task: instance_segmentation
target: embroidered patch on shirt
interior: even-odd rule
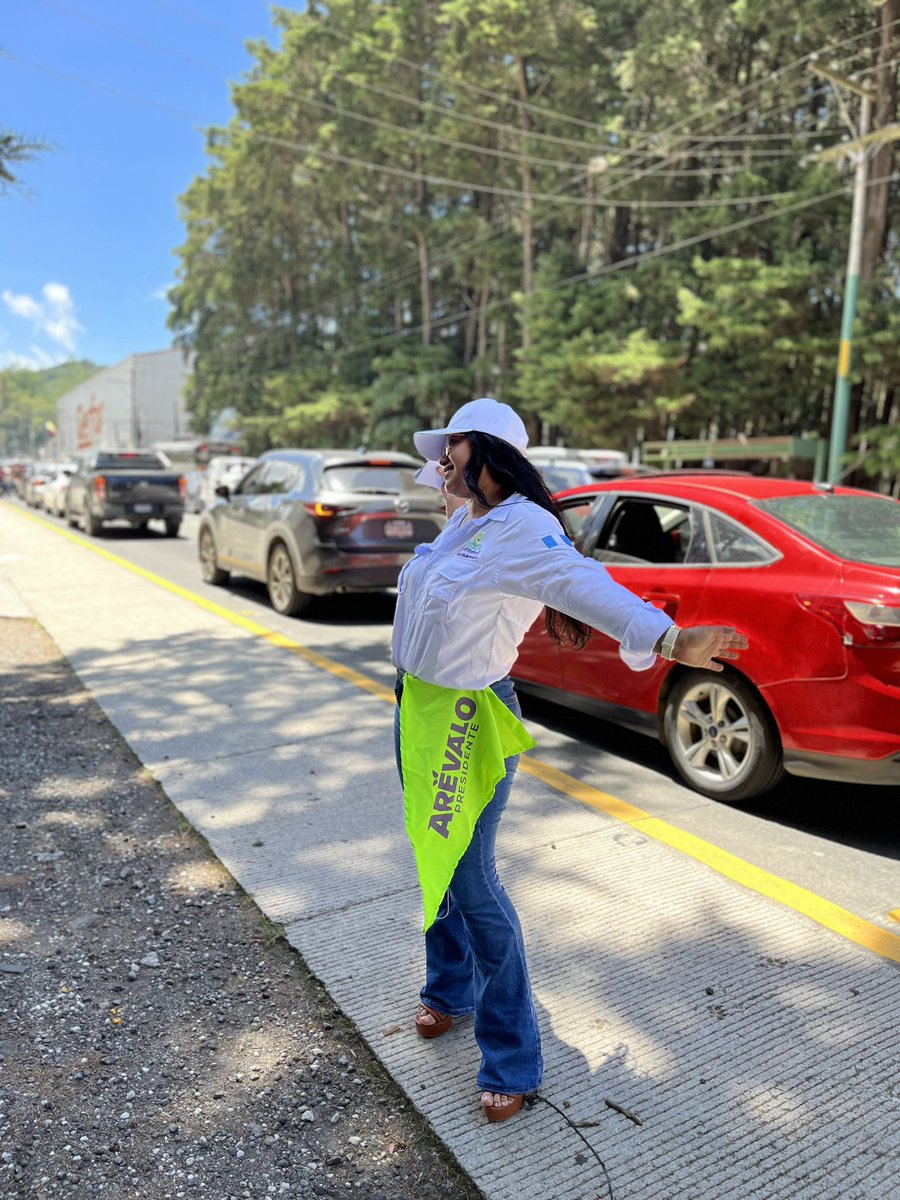
[[[473,560],[477,558],[482,549],[484,530],[479,530],[458,554],[457,556]]]
[[[568,537],[563,534],[557,535],[548,535],[541,538],[542,543],[549,548],[556,548],[562,545],[573,546],[572,542]]]

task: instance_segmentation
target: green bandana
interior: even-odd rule
[[[425,931],[432,925],[457,865],[469,845],[476,822],[506,772],[504,760],[536,745],[522,724],[491,689],[456,691],[405,675],[400,711],[401,751],[406,828],[413,847],[423,899]]]

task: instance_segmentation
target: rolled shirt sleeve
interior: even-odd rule
[[[619,652],[624,662],[635,671],[651,667],[656,659],[653,648],[673,622],[669,616],[613,580],[601,563],[583,556],[563,535],[551,517],[546,528],[523,530],[497,565],[497,587],[504,593],[539,601],[601,631],[620,643]]]

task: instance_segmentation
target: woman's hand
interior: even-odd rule
[[[715,659],[737,659],[739,651],[746,649],[749,645],[746,636],[729,627],[713,625],[689,627],[680,630],[674,646],[674,659],[685,665],[717,671],[723,671],[723,665]]]

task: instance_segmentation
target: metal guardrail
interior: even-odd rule
[[[815,460],[819,449],[821,439],[790,436],[714,439],[691,439],[664,441],[648,441],[643,443],[641,457],[643,462],[653,465],[670,465],[677,462],[732,461],[751,461],[771,459],[786,460],[794,459]]]

